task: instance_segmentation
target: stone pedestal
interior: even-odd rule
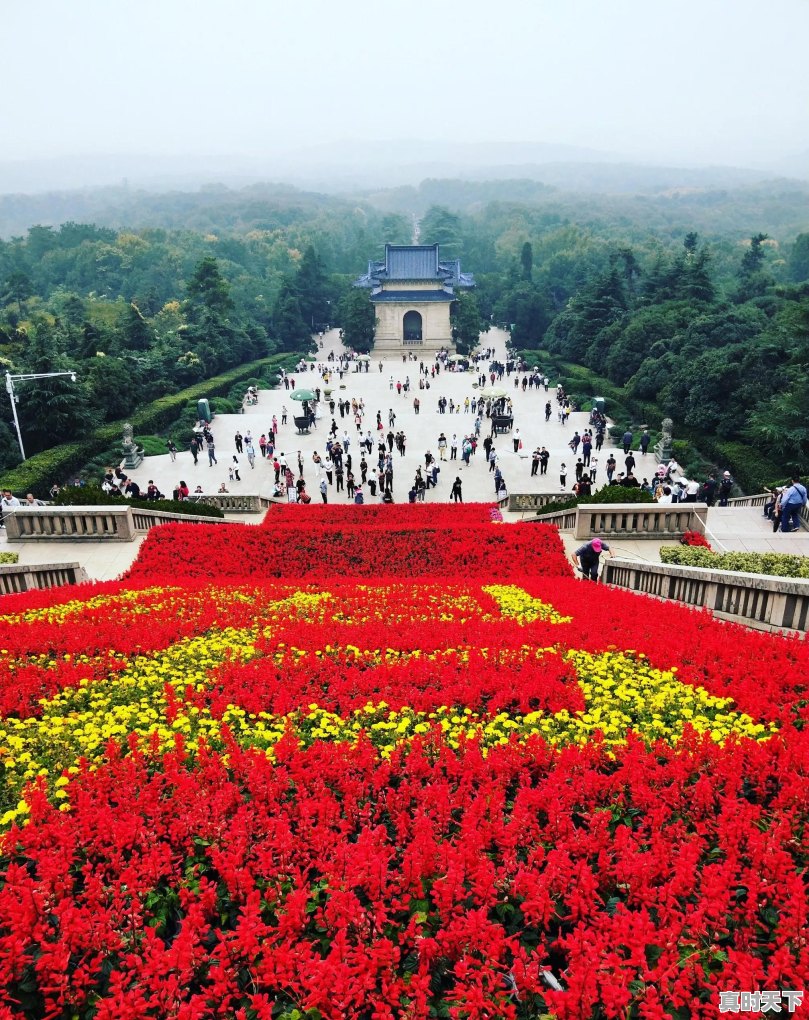
[[[123,468],[134,469],[140,466],[144,458],[140,449],[135,446],[128,448],[124,447],[123,454],[124,452]]]
[[[122,452],[124,457],[122,468],[134,469],[140,466],[143,460],[143,452],[134,442],[132,426],[128,423],[124,425],[123,432]]]
[[[655,455],[659,463],[667,463],[673,458],[673,421],[669,418],[665,418],[661,424],[661,438],[654,448]]]

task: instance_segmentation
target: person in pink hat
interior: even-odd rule
[[[597,537],[577,549],[573,554],[571,560],[584,577],[597,582],[598,577],[601,552],[606,551],[612,556],[609,545]]]

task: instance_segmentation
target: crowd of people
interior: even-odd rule
[[[462,503],[465,485],[475,476],[475,498],[480,498],[481,468],[491,479],[493,497],[502,499],[509,491],[506,475],[513,484],[526,471],[525,485],[554,490],[546,476],[558,477],[560,491],[585,498],[605,484],[647,489],[658,503],[701,502],[726,506],[735,485],[729,471],[709,473],[703,480],[688,477],[675,459],[658,465],[652,454],[648,428],[637,437],[628,428],[613,447],[605,449],[607,420],[601,408],[595,406],[584,429],[579,422],[567,442],[571,457],[558,455],[560,429],[552,424],[553,404],[548,374],[509,356],[501,359],[492,347],[468,359],[442,350],[434,359],[419,358],[415,351],[403,351],[401,373],[390,362],[338,351],[324,352],[321,360],[301,360],[294,375],[313,393],[294,416],[276,401],[263,431],[237,428],[231,444],[217,428],[219,451],[211,422],[199,420],[186,442],[164,441],[172,465],[190,453],[194,468],[201,462],[221,473],[215,483],[188,485],[189,474],[165,487],[179,501],[207,492],[225,493],[249,484],[251,490],[260,489],[269,475],[272,495],[292,502],[394,500],[424,501],[431,489],[438,498]],[[138,484],[118,467],[106,472],[101,486],[110,494],[154,500],[165,496],[153,481]],[[384,378],[379,408],[367,395],[339,393],[336,379],[377,369]],[[406,427],[409,415],[420,417],[413,431],[423,438],[425,411],[437,419],[433,442],[423,446],[415,472]],[[794,486],[788,498],[775,491],[765,510],[782,531],[794,525]],[[556,422],[565,429],[577,405],[560,384],[555,387]],[[262,397],[256,386],[248,387],[242,406],[255,422]],[[536,428],[537,415],[519,422],[516,416],[527,398],[547,425],[547,434]],[[312,453],[311,443],[295,443],[296,436],[322,425],[325,433]],[[293,400],[299,400],[294,376],[281,371],[278,387]],[[257,465],[267,465],[254,483],[249,480]],[[513,396],[497,387],[508,377]],[[459,394],[458,374],[470,389]],[[444,385],[445,376],[453,378],[453,386]]]

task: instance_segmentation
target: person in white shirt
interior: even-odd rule
[[[669,505],[673,503],[672,497],[672,493],[671,489],[667,484],[663,488],[662,494],[657,501],[659,505]]]
[[[13,495],[10,490],[4,490],[0,502],[0,525],[8,512],[21,506],[19,499]]]
[[[685,495],[684,502],[695,503],[697,500],[700,487],[700,483],[696,480],[684,480],[686,483]]]

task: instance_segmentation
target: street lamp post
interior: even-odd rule
[[[69,371],[34,374],[12,374],[7,370],[5,374],[6,387],[11,403],[15,428],[17,435],[22,461],[26,459],[16,405],[18,400],[14,390],[14,382],[27,381],[50,378],[69,376],[73,382],[77,381],[75,371]]]

